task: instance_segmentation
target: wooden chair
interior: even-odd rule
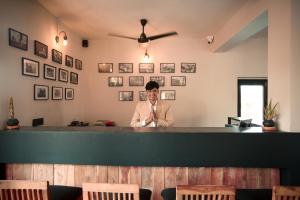
[[[38,181],[8,180],[0,180],[0,200],[48,200],[48,191],[49,183],[46,181]]]
[[[176,200],[235,200],[235,188],[231,186],[225,186],[205,185],[178,185],[176,188]]]
[[[300,187],[286,186],[274,186],[272,192],[272,200],[300,200]]]
[[[117,184],[97,183],[82,183],[83,196],[83,200],[139,200],[139,186],[136,184]]]

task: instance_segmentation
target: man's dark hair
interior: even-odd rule
[[[146,87],[146,90],[151,90],[155,88],[159,89],[159,84],[157,82],[153,81],[149,81],[146,85],[145,89]]]

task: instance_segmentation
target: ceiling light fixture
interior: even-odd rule
[[[146,48],[145,54],[143,60],[144,63],[149,63],[151,59],[149,54],[148,53]]]
[[[55,39],[57,46],[59,43],[59,39],[61,34],[63,34],[63,45],[66,46],[67,46],[67,42],[68,44],[67,39],[67,33],[66,35],[65,31],[59,31],[61,32],[57,35],[56,35]]]

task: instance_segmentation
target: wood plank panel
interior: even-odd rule
[[[193,168],[188,168],[188,184],[193,185],[199,184],[200,185],[210,185],[211,183],[211,168],[203,167],[195,168],[197,167],[191,167]]]
[[[246,168],[234,168],[236,172],[235,171],[236,175],[236,188],[240,189],[244,189],[247,188],[247,173]]]
[[[108,166],[108,183],[119,183],[119,167],[115,166]]]
[[[119,170],[119,179],[118,177],[119,181],[117,181],[121,184],[129,184],[130,174],[130,167],[121,167],[120,165]]]
[[[53,185],[54,181],[54,165],[52,164],[34,164],[32,165],[33,169],[33,180],[42,181],[49,181],[49,184],[52,185]]]
[[[223,169],[223,185],[229,185],[233,186],[236,185],[236,169],[238,168],[235,168],[227,167]]]
[[[54,165],[54,185],[60,185],[71,186],[75,186],[75,166],[73,165],[55,164]]]
[[[13,179],[16,180],[33,180],[33,171],[32,164],[13,164]]]
[[[140,188],[142,185],[142,177],[141,173],[142,169],[141,167],[130,167],[130,174],[129,181],[130,179],[129,183],[132,184],[138,184]]]
[[[141,185],[143,188],[150,189],[152,191],[153,191],[154,185],[154,174],[153,170],[154,171],[153,167],[141,167]]]
[[[164,179],[164,167],[153,167],[154,181],[154,185],[153,189],[152,194],[154,200],[162,200],[161,193],[161,191],[165,188]]]
[[[5,167],[5,178],[8,180],[12,180],[13,178],[13,164],[6,164]]]
[[[98,165],[97,168],[97,182],[102,183],[107,183],[108,181],[108,167],[106,166],[102,166]]]
[[[225,169],[218,167],[214,167],[216,168],[211,168],[211,183],[209,184],[216,185],[222,185],[223,183],[223,176],[224,178],[223,172],[224,174],[223,170]]]
[[[270,175],[271,173],[270,177],[271,187],[280,185],[280,170],[278,169],[270,169]]]
[[[171,187],[176,187],[176,185],[184,185],[188,184],[188,168],[186,167],[165,167],[165,186],[166,188]]]
[[[75,186],[77,186],[81,187],[82,183],[85,182],[93,182],[93,183],[97,182],[97,166],[95,165],[75,165],[74,172],[75,170],[75,176],[74,178],[75,182]]]
[[[258,169],[256,168],[247,168],[247,188],[250,189],[257,189],[259,184],[258,173]]]

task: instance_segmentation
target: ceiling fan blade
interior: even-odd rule
[[[115,37],[124,38],[135,40],[138,40],[138,38],[136,38],[128,36],[121,35],[117,34],[110,33],[107,35]]]
[[[176,32],[170,32],[166,33],[157,35],[151,36],[148,37],[149,40],[153,40],[161,38],[170,36],[174,35],[178,35],[178,33]]]

